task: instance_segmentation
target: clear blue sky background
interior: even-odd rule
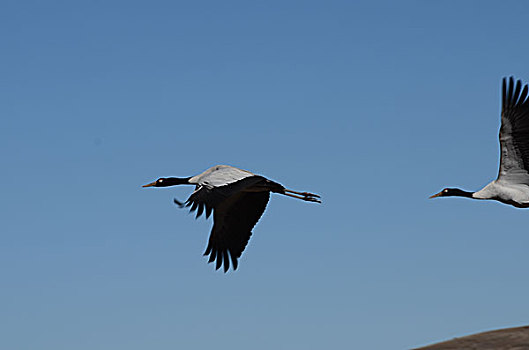
[[[498,160],[499,95],[501,78],[512,74],[529,82],[528,3],[520,1],[409,2],[289,1],[134,2],[4,1],[0,7],[0,135],[1,157],[0,186],[0,347],[11,350],[178,349],[403,349],[482,330],[527,324],[529,285],[529,212],[494,203],[454,199],[427,200],[428,196],[449,185],[475,191],[496,176]],[[322,206],[274,195],[235,273],[217,273],[202,255],[212,222],[197,220],[171,203],[174,196],[184,200],[193,188],[143,189],[139,186],[162,176],[192,176],[215,164],[230,164],[262,174],[291,188],[322,194]]]

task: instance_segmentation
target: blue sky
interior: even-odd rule
[[[309,1],[227,2],[3,1],[0,13],[0,115],[1,189],[0,214],[0,336],[3,348],[18,349],[222,349],[403,349],[474,332],[528,323],[528,212],[499,204],[456,199],[427,200],[428,196],[449,185],[476,191],[496,176],[498,160],[499,95],[501,78],[512,74],[529,82],[529,51],[526,22],[529,5],[524,2],[385,2]],[[197,220],[172,205],[173,196],[184,200],[193,188],[141,189],[141,185],[163,176],[191,176],[215,164],[230,164],[262,174],[290,188],[322,194],[322,206],[274,195],[234,273],[217,273],[202,255],[212,222]]]

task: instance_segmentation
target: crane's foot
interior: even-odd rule
[[[318,198],[322,198],[319,195],[307,192],[298,192],[286,189],[285,188],[284,193],[285,195],[296,198],[311,202],[321,203],[321,200]]]
[[[302,198],[303,200],[311,202],[321,203],[321,200],[317,198],[313,197],[306,197]]]

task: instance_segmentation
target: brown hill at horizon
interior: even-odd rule
[[[524,326],[520,327],[516,327],[489,331],[452,339],[452,340],[442,342],[414,349],[415,350],[529,350],[529,326]]]

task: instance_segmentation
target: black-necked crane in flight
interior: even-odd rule
[[[504,77],[502,87],[502,99],[501,122],[499,137],[501,151],[499,173],[497,179],[493,181],[477,192],[469,192],[454,188],[446,188],[429,198],[455,196],[486,200],[494,200],[520,208],[529,208],[529,109],[528,88],[527,84],[522,87],[522,82],[518,79],[515,84],[513,77],[509,77],[509,81]]]
[[[191,207],[190,211],[196,211],[196,219],[205,212],[207,219],[213,210],[214,223],[204,255],[209,255],[209,263],[216,261],[216,270],[224,264],[224,272],[228,271],[231,262],[233,269],[237,269],[238,261],[250,238],[252,230],[264,212],[269,199],[270,192],[276,193],[306,201],[321,203],[318,195],[306,192],[297,192],[285,188],[280,184],[248,171],[225,165],[217,165],[196,176],[183,178],[172,177],[159,179],[142,187],[165,187],[179,185],[196,185],[195,190],[184,204],[174,198],[174,202],[181,207]]]

